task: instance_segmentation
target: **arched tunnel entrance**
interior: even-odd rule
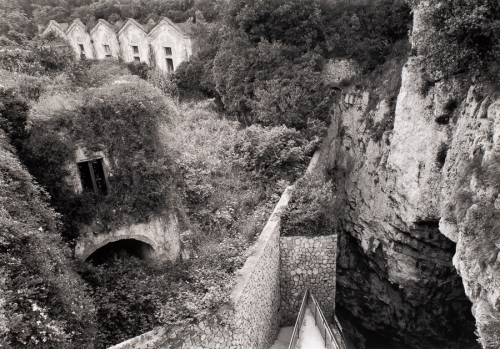
[[[114,258],[126,258],[135,257],[144,260],[151,258],[154,254],[154,249],[150,244],[134,239],[125,239],[111,242],[101,247],[91,254],[86,260],[86,262],[90,262],[96,265],[113,262]]]

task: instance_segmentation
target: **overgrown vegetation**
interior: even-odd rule
[[[284,188],[295,181],[304,172],[311,154],[307,151],[313,147],[299,132],[282,127],[250,127],[242,130],[237,123],[219,118],[206,101],[189,105],[181,105],[171,125],[166,125],[163,131],[164,142],[176,144],[180,152],[178,161],[182,169],[186,192],[186,202],[192,227],[201,233],[195,239],[207,240],[215,240],[228,236],[238,236],[251,242],[263,226]]]
[[[205,241],[205,245],[197,254],[196,258],[173,265],[169,263],[153,264],[133,258],[129,259],[115,259],[113,263],[96,266],[86,264],[79,266],[79,272],[84,280],[89,284],[96,304],[96,332],[95,349],[103,349],[144,333],[158,326],[165,325],[184,325],[188,323],[202,321],[214,315],[220,306],[227,301],[227,296],[234,283],[233,273],[242,266],[244,259],[243,252],[248,245],[236,239],[227,239],[223,241]]]
[[[157,22],[163,15],[177,22],[184,22],[200,13],[205,20],[214,22],[218,17],[218,5],[216,0],[174,0],[170,1],[154,0],[122,0],[118,2],[113,0],[0,0],[0,38],[3,37],[3,41],[13,44],[19,44],[27,40],[31,40],[38,32],[38,25],[45,26],[51,20],[55,20],[61,23],[67,23],[79,17],[89,28],[94,26],[98,19],[105,19],[111,23],[119,25],[129,18],[133,18],[144,23],[151,19]]]
[[[4,132],[0,129],[0,294],[0,347],[9,348],[92,348],[95,329],[95,307],[85,285],[73,270],[69,249],[59,240],[59,215],[49,207],[47,193],[33,182],[32,178],[13,154],[14,149],[8,144]]]
[[[51,195],[54,207],[62,213],[67,222],[64,236],[71,240],[77,238],[79,225],[92,223],[94,231],[106,231],[128,223],[146,221],[153,215],[179,208],[179,195],[175,188],[180,184],[172,152],[161,143],[158,129],[160,124],[168,122],[173,108],[160,92],[138,79],[121,82],[90,90],[82,95],[82,105],[73,110],[63,111],[59,110],[42,118],[32,120],[32,129],[29,139],[22,145],[21,158],[40,183],[45,186]],[[76,151],[78,147],[90,154],[101,152],[109,159],[110,165],[108,180],[111,192],[105,196],[96,196],[92,191],[76,195],[74,189],[66,183],[71,174],[67,164],[75,164]]]
[[[282,221],[281,232],[282,236],[315,236],[330,235],[337,232],[337,228],[339,216],[339,205],[334,194],[333,186],[331,182],[325,182],[324,178],[317,175],[307,174],[295,183],[289,204],[281,217]]]
[[[425,55],[427,68],[434,80],[439,78],[462,74],[469,78],[478,75],[486,75],[498,80],[499,73],[497,61],[500,54],[499,50],[500,6],[497,1],[485,0],[432,0],[423,19],[427,29],[417,40],[421,40],[420,53]],[[414,7],[419,1],[413,1]]]
[[[402,1],[346,1],[332,2],[274,0],[265,2],[259,1],[230,1],[223,13],[223,28],[211,28],[210,45],[203,47],[188,63],[181,65],[176,75],[189,82],[179,85],[180,89],[193,88],[220,99],[226,111],[247,125],[255,124],[292,127],[308,136],[321,136],[329,119],[330,89],[323,82],[321,75],[325,58],[338,57],[355,59],[369,73],[392,57],[404,57],[408,49],[406,38],[409,23],[411,19],[409,7]]]

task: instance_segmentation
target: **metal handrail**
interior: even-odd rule
[[[308,297],[309,289],[307,288],[304,294],[303,298],[297,319],[295,324],[294,329],[289,347],[289,349],[293,349],[295,346],[299,338],[300,329],[302,325],[307,305],[307,301]]]
[[[321,320],[322,330],[320,326],[319,328],[327,349],[347,349],[346,342],[343,333],[342,328],[335,315],[334,316],[334,322],[333,326],[340,335],[340,339],[335,335],[322,312],[318,302],[308,287],[305,292],[299,313],[294,329],[291,341],[288,349],[295,349],[298,340],[301,327],[304,319],[305,311],[308,306],[313,306],[312,312],[316,323],[318,326],[318,320]]]

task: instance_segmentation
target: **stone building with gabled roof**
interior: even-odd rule
[[[143,26],[133,19],[128,19],[123,25],[118,32],[118,39],[120,43],[121,53],[121,58],[126,62],[143,62],[150,63],[150,57],[149,40],[148,35]]]
[[[86,29],[86,26],[82,23],[80,19],[75,19],[71,24],[65,31],[68,40],[76,54],[80,59],[94,59],[94,48],[92,43],[91,38]]]
[[[144,26],[133,19],[129,19],[119,27],[112,25],[103,19],[99,19],[96,25],[88,32],[84,24],[78,19],[74,20],[69,27],[67,23],[61,24],[51,20],[42,34],[44,35],[52,31],[70,44],[78,58],[93,59],[115,58],[127,62],[144,62],[155,66],[163,71],[170,72],[176,70],[180,63],[188,59],[192,54],[192,43],[191,38],[186,29],[189,25],[188,23],[175,24],[169,19],[164,17],[157,23],[151,20]]]
[[[49,33],[49,32],[53,32],[57,35],[64,39],[68,39],[65,30],[69,27],[68,23],[58,23],[58,22],[54,20],[50,20],[48,24],[42,34],[43,35],[45,35]]]
[[[190,37],[184,33],[181,28],[174,23],[169,19],[164,17],[153,27],[149,33],[149,39],[153,56],[157,67],[165,71],[170,72],[176,70],[178,66],[181,62],[186,60],[190,57],[192,52]]]
[[[116,32],[115,28],[109,23],[103,19],[99,19],[97,23],[90,32],[90,36],[93,42],[95,53],[95,58],[98,59],[113,58],[118,59],[120,55],[120,46]]]

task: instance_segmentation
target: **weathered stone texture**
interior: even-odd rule
[[[220,307],[214,319],[180,327],[176,326],[165,329],[165,334],[161,339],[155,336],[137,337],[127,342],[137,348],[145,348],[149,345],[156,348],[172,348],[195,349],[220,348],[243,349],[266,349],[270,347],[276,338],[279,328],[280,286],[280,214],[288,204],[289,199],[292,188],[288,187],[285,191],[258,239],[253,247],[253,251],[240,271],[233,289],[230,295],[228,304]],[[125,342],[112,348],[116,349],[124,349]]]
[[[337,235],[329,235],[331,236],[308,237],[282,237],[280,250],[281,258],[281,270],[280,274],[281,284],[281,325],[293,325],[298,314],[304,293],[306,288],[310,288],[320,304],[322,310],[327,320],[334,314],[335,308],[336,267],[337,247]]]
[[[67,38],[73,49],[78,58],[82,57],[83,54],[86,59],[94,59],[94,50],[90,35],[87,33],[85,25],[78,19],[70,25],[66,31]]]
[[[120,30],[118,33],[118,39],[120,43],[121,54],[120,55],[125,62],[134,62],[136,57],[140,58],[140,62],[150,63],[150,47],[147,33],[139,23],[131,19],[129,19]],[[137,51],[133,51],[135,46]]]
[[[94,46],[96,55],[96,59],[102,59],[107,58],[106,55],[111,55],[112,58],[118,59],[120,55],[120,47],[116,33],[113,27],[107,22],[105,20],[99,19],[98,22],[90,32],[90,35],[93,41]],[[109,51],[107,51],[105,46],[108,46]]]
[[[175,261],[180,257],[181,251],[180,233],[176,216],[172,214],[171,216],[157,217],[152,219],[146,223],[134,224],[103,233],[94,234],[90,225],[84,228],[81,236],[78,240],[75,247],[75,257],[84,261],[93,253],[98,249],[112,242],[127,239],[132,239],[144,242],[152,247],[154,255],[150,256],[160,260],[166,260]]]
[[[358,74],[360,70],[359,66],[354,60],[340,59],[330,59],[325,65],[323,72],[323,78],[326,83],[332,83],[336,84],[341,82],[343,80],[348,79]]]

